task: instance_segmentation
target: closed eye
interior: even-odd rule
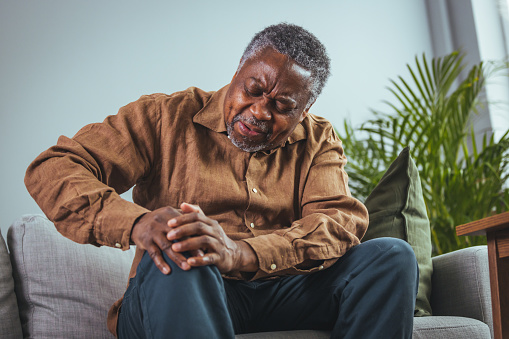
[[[244,89],[247,94],[253,97],[257,97],[262,95],[263,93],[264,92],[257,88],[253,88],[251,89],[246,86],[244,86]]]
[[[275,105],[278,112],[283,113],[288,113],[293,111],[296,109],[295,105],[289,103],[289,102],[277,100],[276,101]]]
[[[276,104],[276,108],[278,112],[283,113],[288,113],[292,111],[292,109],[290,108],[280,107],[280,106]]]

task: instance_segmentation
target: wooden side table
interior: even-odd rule
[[[456,230],[457,236],[474,235],[487,235],[491,294],[492,302],[494,334],[495,339],[509,339],[509,212],[505,212],[500,214],[488,217],[480,220],[457,226]]]

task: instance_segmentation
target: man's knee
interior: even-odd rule
[[[152,333],[149,337],[166,337],[160,333],[172,333],[176,338],[193,337],[230,338],[233,334],[221,334],[230,331],[231,325],[227,307],[223,280],[216,266],[194,267],[187,271],[182,270],[165,255],[162,256],[170,266],[171,272],[166,275],[159,271],[149,255],[145,253],[137,268],[137,274],[132,280],[128,291],[134,291],[133,298],[126,296],[121,311],[121,316],[119,322],[120,333],[128,333],[127,337],[133,337],[135,332]],[[202,328],[193,328],[195,318],[211,320]],[[210,330],[211,335],[206,336],[202,332]],[[214,324],[226,324],[218,327]],[[130,322],[136,325],[131,326]]]
[[[394,264],[399,266],[405,269],[417,268],[417,263],[415,254],[411,246],[405,241],[400,239],[392,238],[383,238],[391,242],[392,246],[390,252],[394,257]]]
[[[415,260],[415,255],[412,248],[406,241],[397,238],[385,237],[372,239],[367,241],[361,245],[365,246],[377,247],[379,251],[386,252],[390,255],[393,255],[402,259],[409,258],[409,260]]]
[[[384,262],[387,266],[388,272],[393,275],[405,280],[410,283],[414,282],[417,284],[419,273],[416,257],[412,247],[405,241],[400,239],[387,237],[385,238],[380,238],[371,240],[365,243],[373,242],[373,245],[378,246],[384,253]]]
[[[182,270],[165,255],[163,257],[171,267],[171,272],[166,275],[160,271],[146,252],[137,268],[136,280],[135,283],[140,292],[140,301],[142,306],[143,312],[150,314],[152,318],[157,318],[159,314],[169,314],[177,311],[167,305],[179,305],[180,312],[184,315],[188,316],[197,308],[204,309],[206,301],[216,298],[223,299],[225,294],[224,289],[224,283],[217,267],[213,266],[194,267],[187,271]]]
[[[142,283],[148,282],[153,285],[158,285],[162,284],[166,287],[171,286],[177,287],[178,285],[191,286],[198,288],[202,285],[210,286],[215,283],[222,286],[222,278],[220,273],[216,266],[210,266],[194,267],[187,271],[183,270],[176,264],[163,252],[163,257],[170,267],[171,271],[169,274],[165,275],[159,270],[147,252],[145,252],[137,268],[137,276],[144,282]]]
[[[411,246],[406,241],[395,238],[385,237],[383,238],[378,238],[367,241],[362,245],[375,256],[375,261],[383,261],[379,264],[387,265],[391,272],[398,272],[405,273],[411,276],[418,275],[418,269],[415,254]]]

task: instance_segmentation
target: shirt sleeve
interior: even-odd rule
[[[348,186],[348,177],[344,169],[346,161],[341,142],[330,126],[319,146],[307,175],[304,186],[301,201],[301,218],[295,221],[287,228],[275,231],[273,233],[243,240],[255,250],[259,263],[259,269],[250,279],[257,279],[272,276],[306,274],[329,267],[333,264],[352,247],[359,243],[367,228],[368,222],[368,215],[367,210],[361,202],[351,196]],[[312,267],[301,268],[305,262],[313,262]]]
[[[146,96],[120,109],[117,115],[107,117],[104,122],[87,125],[78,132],[72,139],[61,135],[57,144],[40,154],[28,167],[25,177],[25,184],[29,192],[49,219],[54,222],[60,233],[78,243],[88,243],[98,246],[105,245],[125,249],[129,248],[131,230],[135,220],[149,210],[123,199],[119,195],[126,191],[149,174],[154,160],[160,124],[159,113],[150,97]]]

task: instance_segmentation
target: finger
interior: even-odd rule
[[[172,227],[172,228],[186,224],[194,222],[199,221],[203,222],[209,225],[212,225],[214,221],[211,219],[205,216],[204,214],[195,212],[190,212],[173,218],[168,221],[168,226]]]
[[[163,238],[162,239],[158,238],[154,239],[157,245],[169,258],[171,260],[176,264],[183,270],[188,270],[191,268],[190,267],[187,263],[187,259],[185,258],[183,254],[174,252],[171,247],[172,247],[172,243],[167,241]]]
[[[182,254],[174,251],[170,248],[168,248],[165,252],[171,260],[177,264],[182,270],[186,271],[190,269],[191,267],[187,262],[187,261],[186,257]]]
[[[172,250],[176,252],[183,252],[201,249],[206,249],[212,252],[217,252],[219,241],[213,237],[207,236],[200,236],[196,237],[192,237],[172,244]]]
[[[218,234],[214,228],[209,225],[204,223],[200,221],[201,222],[195,222],[183,225],[177,228],[173,229],[167,233],[167,239],[171,241],[178,240],[184,240],[184,238],[195,236],[204,235],[208,235],[213,237],[218,238]]]
[[[204,214],[202,210],[198,205],[193,205],[185,202],[180,205],[181,210],[185,213],[189,213],[193,212],[200,213]]]
[[[204,251],[201,249],[197,249],[199,250],[194,250],[190,251],[191,257],[200,257],[204,256]]]
[[[190,253],[191,256],[202,256],[204,255],[204,251],[201,249],[197,249],[199,250],[191,250]],[[172,243],[174,242],[176,241],[172,241]]]
[[[199,250],[194,250],[190,251],[190,255],[193,256],[202,256],[204,255],[204,251],[201,249],[197,249]],[[167,236],[169,241],[171,241],[171,243],[177,242],[177,241],[179,237],[177,237],[169,238],[167,234]],[[183,239],[187,238],[188,237],[183,237]]]
[[[220,255],[216,253],[207,253],[207,254],[201,257],[191,257],[187,259],[188,262],[190,266],[194,267],[212,265],[220,261]]]
[[[165,261],[158,247],[154,245],[152,246],[146,250],[149,255],[158,269],[164,274],[168,274],[172,271],[171,270],[169,266]]]

